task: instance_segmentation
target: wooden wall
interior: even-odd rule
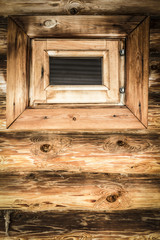
[[[0,234],[0,239],[9,239],[24,240],[53,239],[88,240],[94,239],[113,240],[118,239],[143,240],[160,239],[160,112],[160,38],[159,34],[160,28],[160,5],[159,1],[153,0],[127,2],[122,0],[113,2],[100,0],[97,6],[95,1],[52,1],[8,1],[0,0],[0,115]],[[6,57],[7,47],[7,14],[70,14],[70,8],[78,7],[78,14],[146,14],[151,15],[150,44],[149,109],[148,117],[149,121],[148,129],[135,131],[81,132],[32,131],[16,131],[6,130],[6,69],[7,61]]]

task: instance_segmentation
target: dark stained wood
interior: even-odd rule
[[[128,33],[129,33],[146,17],[142,16],[125,16],[122,15],[118,16],[20,16],[12,17],[17,23],[19,25],[22,27],[29,37],[53,37],[73,37],[71,38],[78,37],[112,37],[110,38],[119,37],[126,37]],[[45,28],[45,21],[49,21],[48,20],[52,21],[53,27],[49,28]]]
[[[14,236],[27,238],[34,237],[40,239],[49,236],[53,238],[58,235],[61,235],[73,232],[78,232],[90,234],[94,240],[96,238],[101,239],[122,239],[120,238],[134,239],[134,236],[142,236],[152,234],[158,236],[159,230],[159,221],[160,215],[159,211],[155,210],[141,210],[111,211],[104,212],[76,211],[48,211],[30,212],[26,212],[13,210],[10,214],[10,223],[8,231],[9,236]]]
[[[5,215],[5,211],[0,211],[0,237],[5,235],[5,221],[4,217]]]
[[[126,105],[138,119],[147,127],[148,123],[147,116],[148,118],[148,91],[149,71],[149,67],[148,63],[149,57],[149,18],[147,18],[127,37],[126,52],[126,76],[127,80],[126,81]]]
[[[7,110],[6,115],[7,123],[7,127],[24,111],[28,104],[28,100],[29,68],[29,62],[28,60],[29,52],[28,48],[29,40],[26,34],[9,18],[8,23],[8,41],[7,64]]]
[[[148,131],[143,132],[138,130],[130,133],[122,131],[118,133],[114,133],[111,131],[107,133],[102,133],[93,134],[85,132],[79,133],[74,132],[57,134],[54,132],[19,132],[1,132],[0,142],[1,148],[0,165],[0,169],[4,171],[34,171],[38,169],[41,170],[53,170],[93,172],[124,173],[148,173],[146,174],[160,173],[160,136],[158,131],[148,133]]]
[[[160,208],[160,193],[159,191],[160,179],[159,175],[131,174],[126,175],[120,174],[99,173],[97,172],[93,173],[53,171],[36,171],[34,172],[0,173],[0,195],[5,197],[0,198],[0,209],[9,209],[7,208],[19,209],[29,211],[56,210],[77,210],[79,209],[84,210],[101,211],[135,209],[139,210],[142,209]]]
[[[8,0],[1,0],[0,2],[1,6],[0,11],[0,15],[22,15],[31,14],[35,15],[39,14],[56,14],[60,15],[69,14],[87,14],[85,15],[100,14],[127,14],[138,15],[136,14],[145,15],[160,15],[160,9],[159,0],[148,0],[142,1],[134,0],[134,1],[116,0],[114,2],[111,0],[105,1],[107,0],[99,0],[98,5],[96,0],[84,0],[86,1],[80,0],[71,1],[59,0],[54,1],[52,0],[20,0],[15,2]],[[77,10],[71,10],[75,8]]]
[[[5,54],[7,51],[7,18],[5,17],[0,16],[0,54]]]

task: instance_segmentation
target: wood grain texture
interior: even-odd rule
[[[24,111],[28,104],[28,86],[29,82],[28,76],[29,78],[29,72],[28,49],[27,47],[29,43],[29,40],[26,34],[9,18],[8,23],[8,42],[7,65],[7,110],[6,114],[7,122],[7,127]]]
[[[14,17],[13,15],[13,19],[23,28],[27,35],[33,38],[36,37],[71,37],[69,36],[76,37],[97,37],[95,36],[102,37],[112,37],[110,38],[119,37],[124,37],[134,29],[144,18],[144,16],[18,16]],[[53,27],[46,28],[44,23],[49,20],[53,22]]]
[[[157,175],[149,177],[151,173],[155,174],[160,173],[159,164],[160,157],[159,134],[160,123],[159,116],[159,72],[158,68],[159,60],[159,32],[158,27],[159,21],[156,16],[151,22],[150,69],[149,120],[149,129],[141,131],[114,131],[92,134],[84,132],[79,135],[75,133],[66,134],[57,132],[56,138],[60,137],[55,145],[55,132],[34,131],[30,132],[21,131],[17,132],[8,130],[0,132],[0,166],[1,172],[10,174],[15,172],[19,175],[21,171],[33,173],[32,171],[59,170],[79,172],[80,176],[83,171],[88,172],[104,172],[121,174],[132,173],[134,182],[134,173],[145,173],[147,178],[141,179],[144,184],[136,185],[137,188],[149,189],[152,184],[154,193],[158,188],[159,179]],[[90,211],[39,211],[35,212],[29,211],[16,211],[10,208],[6,211],[2,210],[0,213],[0,240],[37,240],[41,239],[50,240],[52,239],[57,240],[79,240],[83,239],[88,240],[92,239],[97,240],[115,240],[119,239],[134,240],[160,240],[159,224],[159,209],[154,210],[159,206],[159,202],[151,209],[143,209],[114,211],[113,208],[106,212]],[[159,14],[159,1],[152,0],[140,1],[135,0],[131,2],[121,1],[100,1],[99,4],[95,1],[83,1],[85,8],[78,7],[78,11],[87,14],[101,13],[124,14]],[[12,14],[51,13],[68,13],[75,4],[68,1],[36,1],[13,1],[1,1],[0,4],[4,4],[0,11],[4,15]],[[1,74],[0,83],[2,104],[0,106],[0,110],[3,110],[1,117],[3,117],[0,127],[4,129],[5,123],[5,75],[3,71],[5,68],[5,64],[0,65]],[[0,22],[0,46],[4,46],[3,58],[3,62],[6,62],[5,58],[6,38],[3,32],[6,32],[6,26]],[[11,195],[16,193],[15,187],[8,189]],[[36,185],[36,181],[22,179],[26,185],[31,181]],[[133,197],[141,197],[141,193],[144,198],[144,190]],[[68,145],[68,139],[70,136],[72,145]],[[61,137],[66,139],[63,144]],[[9,217],[6,222],[7,212]],[[42,183],[38,189],[42,189]],[[7,196],[7,191],[3,197]],[[153,193],[152,199],[155,201]],[[19,189],[23,188],[23,184]],[[65,197],[67,198],[68,192]]]
[[[31,79],[32,77],[30,88],[30,96],[31,96],[30,100],[30,104],[33,104],[35,100],[42,102],[44,101],[45,103],[46,99],[46,94],[44,90],[46,85],[46,80],[45,82],[46,76],[46,71],[45,67],[46,63],[45,64],[46,56],[46,52],[44,51],[46,48],[46,41],[36,41],[32,40],[32,74]]]
[[[126,46],[127,57],[126,58],[126,79],[127,77],[126,84],[126,105],[140,121],[147,127],[148,123],[147,119],[148,113],[148,91],[149,71],[149,67],[148,63],[149,55],[149,18],[147,18],[128,36]]]
[[[0,143],[1,150],[0,153],[0,169],[5,172],[20,171],[52,170],[83,172],[121,173],[123,174],[132,173],[160,174],[160,136],[157,131],[148,133],[148,131],[142,132],[142,129],[140,132],[136,130],[136,132],[128,133],[130,132],[112,133],[114,132],[92,134],[90,133],[66,133],[42,132],[1,132]]]
[[[0,16],[0,129],[6,129],[6,83],[7,59],[6,52],[7,54],[7,18]]]
[[[96,0],[91,0],[93,1],[87,0],[86,1],[80,0],[74,1],[68,0],[70,1],[64,0],[57,0],[53,2],[53,0],[23,0],[15,1],[5,0],[1,0],[0,3],[1,5],[0,14],[5,16],[10,15],[25,15],[30,14],[28,15],[34,14],[32,15],[39,14],[49,14],[53,15],[54,14],[61,15],[74,13],[91,15],[96,14],[125,14],[123,15],[129,14],[134,15],[138,14],[143,15],[159,15],[160,11],[159,0],[147,0],[139,2],[138,0],[131,1],[127,2],[124,0],[118,1],[120,0],[114,0],[114,4],[112,0],[105,1],[107,0],[100,0],[98,6]],[[78,11],[71,11],[74,7]]]
[[[85,233],[91,235],[93,239],[122,239],[133,239],[139,236],[156,236],[158,240],[159,232],[159,221],[160,215],[159,211],[155,210],[140,210],[112,211],[103,212],[77,211],[50,211],[26,212],[13,210],[10,214],[10,222],[9,226],[8,233],[10,237],[15,237],[30,238],[34,237],[38,239],[45,239],[45,237],[50,237],[52,238],[61,235],[70,234],[76,232]],[[1,234],[1,238],[6,235]]]
[[[80,172],[80,173],[57,171],[36,171],[34,172],[0,173],[0,209],[17,209],[29,211],[56,210],[84,210],[99,211],[135,209],[139,210],[142,209],[160,209],[160,190],[159,192],[160,179],[159,175],[131,174],[127,175],[123,174],[87,173]]]
[[[144,127],[136,117],[125,107],[108,107],[110,108],[104,107],[106,108],[88,109],[78,108],[74,109],[70,108],[68,109],[64,108],[58,109],[26,109],[14,123],[10,127],[10,129],[19,129],[23,130],[28,129],[37,130],[41,129],[72,130],[95,130],[118,129],[143,129]]]

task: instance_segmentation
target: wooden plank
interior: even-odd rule
[[[30,211],[61,210],[66,211],[67,209],[74,210],[82,209],[81,210],[101,211],[134,209],[142,209],[160,208],[160,193],[159,189],[160,179],[159,175],[131,174],[127,175],[102,173],[83,173],[51,171],[36,171],[34,172],[20,172],[14,173],[10,172],[6,173],[0,172],[0,209],[8,209],[10,208]]]
[[[46,49],[47,51],[54,50],[63,50],[68,51],[66,50],[77,51],[84,51],[82,50],[91,51],[105,51],[110,48],[111,43],[109,42],[112,42],[105,39],[47,39],[47,45]]]
[[[140,121],[147,127],[148,121],[147,122],[148,110],[148,88],[149,70],[149,66],[148,62],[149,56],[149,18],[146,18],[128,37],[126,47],[127,47],[126,52],[127,55],[126,60],[127,77],[126,86],[126,105]]]
[[[110,132],[106,132],[90,133],[86,132],[77,133],[69,132],[71,133],[61,132],[61,135],[51,131],[26,132],[22,131],[13,132],[1,132],[0,143],[1,143],[0,160],[0,167],[1,171],[9,172],[26,171],[49,170],[83,172],[91,172],[131,174],[145,173],[146,174],[160,174],[160,133],[159,135],[156,129],[155,132],[140,130],[133,131],[129,133],[129,131],[124,132],[124,130],[116,133],[111,130]]]
[[[29,41],[27,35],[14,23],[12,19],[9,18],[8,25],[8,43],[7,66],[7,110],[6,114],[7,122],[7,127],[23,112],[28,105],[28,85],[29,69],[28,58],[29,54],[28,51],[28,47]]]
[[[92,239],[101,239],[105,240],[114,239],[137,239],[142,236],[150,236],[154,237],[159,238],[159,222],[160,214],[158,210],[135,210],[117,211],[109,212],[111,211],[104,212],[78,211],[50,211],[26,212],[13,210],[10,214],[10,220],[11,220],[8,231],[9,236],[14,237],[31,238],[40,239],[44,239],[47,237],[51,238],[61,236],[60,240],[65,239],[65,234],[82,233],[88,234],[92,236],[91,240]],[[79,238],[73,238],[77,240],[83,239]],[[87,240],[91,238],[83,238]],[[74,237],[67,237],[71,239]],[[1,237],[5,235],[3,234]]]
[[[5,16],[8,15],[23,15],[32,14],[34,15],[39,14],[62,15],[71,14],[94,15],[98,14],[102,15],[102,14],[106,15],[108,14],[113,15],[118,14],[116,15],[122,14],[127,15],[125,14],[138,15],[159,15],[160,11],[159,0],[148,0],[139,2],[138,0],[134,0],[133,2],[127,2],[124,0],[118,1],[120,0],[114,0],[114,4],[112,0],[105,1],[107,0],[99,0],[98,6],[96,0],[88,1],[90,0],[82,1],[83,0],[75,1],[66,1],[68,2],[57,0],[53,2],[53,0],[32,0],[28,1],[28,0],[19,1],[15,4],[9,0],[1,0],[1,4],[4,6],[0,10],[0,14]],[[69,11],[73,8],[77,8],[77,11]]]
[[[13,17],[17,23],[21,25],[28,36],[32,38],[39,37],[66,37],[70,36],[75,37],[91,37],[95,36],[102,37],[112,37],[110,38],[119,37],[126,37],[128,33],[130,33],[144,18],[144,16],[127,16],[129,15],[123,16],[88,16],[83,16],[17,16]],[[51,22],[51,27],[47,28],[45,22],[50,20],[49,25]]]
[[[61,109],[26,109],[16,121],[11,125],[10,129],[40,129],[49,129],[64,130],[62,129],[71,130],[89,130],[120,129],[140,129],[144,128],[142,124],[135,117],[126,107],[116,107],[112,108],[112,107],[108,108],[86,109],[79,108],[75,109]]]
[[[46,81],[48,73],[48,69],[49,68],[45,69],[46,65],[46,52],[44,51],[46,48],[46,41],[36,41],[32,40],[32,77],[30,89],[31,100],[30,102],[31,106],[34,102],[35,101],[46,102],[46,93],[44,90],[46,87],[47,81]]]

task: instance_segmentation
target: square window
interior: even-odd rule
[[[120,99],[119,88],[124,85],[124,69],[120,66],[124,64],[124,57],[119,58],[119,53],[121,41],[117,40],[116,41],[104,40],[82,40],[66,39],[60,40],[47,39],[45,40],[32,40],[32,58],[34,62],[32,73],[31,91],[30,94],[32,97],[30,104],[36,107],[36,104],[47,103],[68,103],[66,104],[75,103],[93,103],[118,104],[122,104],[122,96]],[[77,82],[75,74],[83,84],[61,84],[65,82],[64,78],[69,79],[69,71],[72,72],[72,82]],[[66,63],[69,70],[66,69],[66,65],[61,61],[61,65],[58,66],[59,71],[58,72],[61,83],[59,85],[56,79],[57,73],[56,64],[60,59],[66,59]],[[54,83],[54,73],[55,75],[55,84],[50,84],[50,78],[52,78],[52,82]],[[86,79],[90,79],[88,84],[84,84]],[[88,72],[86,64],[89,64]],[[69,66],[69,61],[73,64]],[[55,69],[54,66],[54,58],[55,60]],[[121,69],[121,76],[120,73],[120,67]],[[66,50],[60,50],[64,48]],[[79,63],[79,66],[75,63]],[[94,65],[98,63],[98,66]],[[95,84],[96,80],[98,84]],[[51,60],[52,62],[52,68],[51,65]],[[64,72],[65,76],[62,75]],[[98,68],[98,72],[96,72]]]
[[[141,129],[147,127],[148,100],[148,80],[149,70],[148,66],[149,50],[149,17],[109,16],[82,16],[86,24],[85,28],[79,30],[79,17],[74,17],[74,25],[72,24],[73,20],[71,16],[63,16],[50,17],[56,22],[55,29],[45,29],[43,23],[49,18],[46,16],[21,16],[17,17],[9,18],[8,25],[7,87],[7,127],[13,129],[44,129],[67,130],[88,130],[123,129]],[[82,73],[87,69],[88,74],[76,74],[79,77],[74,77],[74,72],[75,68],[71,68],[72,74],[67,70],[67,74],[65,74],[66,66],[53,62],[59,60],[70,62],[70,66],[74,63],[80,68]],[[63,70],[59,72],[60,75],[64,71],[62,78],[54,73],[58,66]],[[87,68],[87,62],[93,60],[98,62],[92,64],[92,69]],[[68,36],[68,28],[63,28],[62,22],[66,24],[70,23],[70,32]],[[119,28],[116,23],[121,23],[120,26],[125,23],[125,29]],[[108,24],[112,24],[112,31],[107,28]],[[70,39],[67,37],[72,35],[77,37]],[[82,68],[84,61],[85,69]],[[82,84],[79,84],[82,77]],[[126,43],[126,48],[124,45],[124,40]],[[18,26],[15,22],[19,22]],[[67,77],[69,74],[69,82]],[[99,24],[96,25],[97,20]]]

